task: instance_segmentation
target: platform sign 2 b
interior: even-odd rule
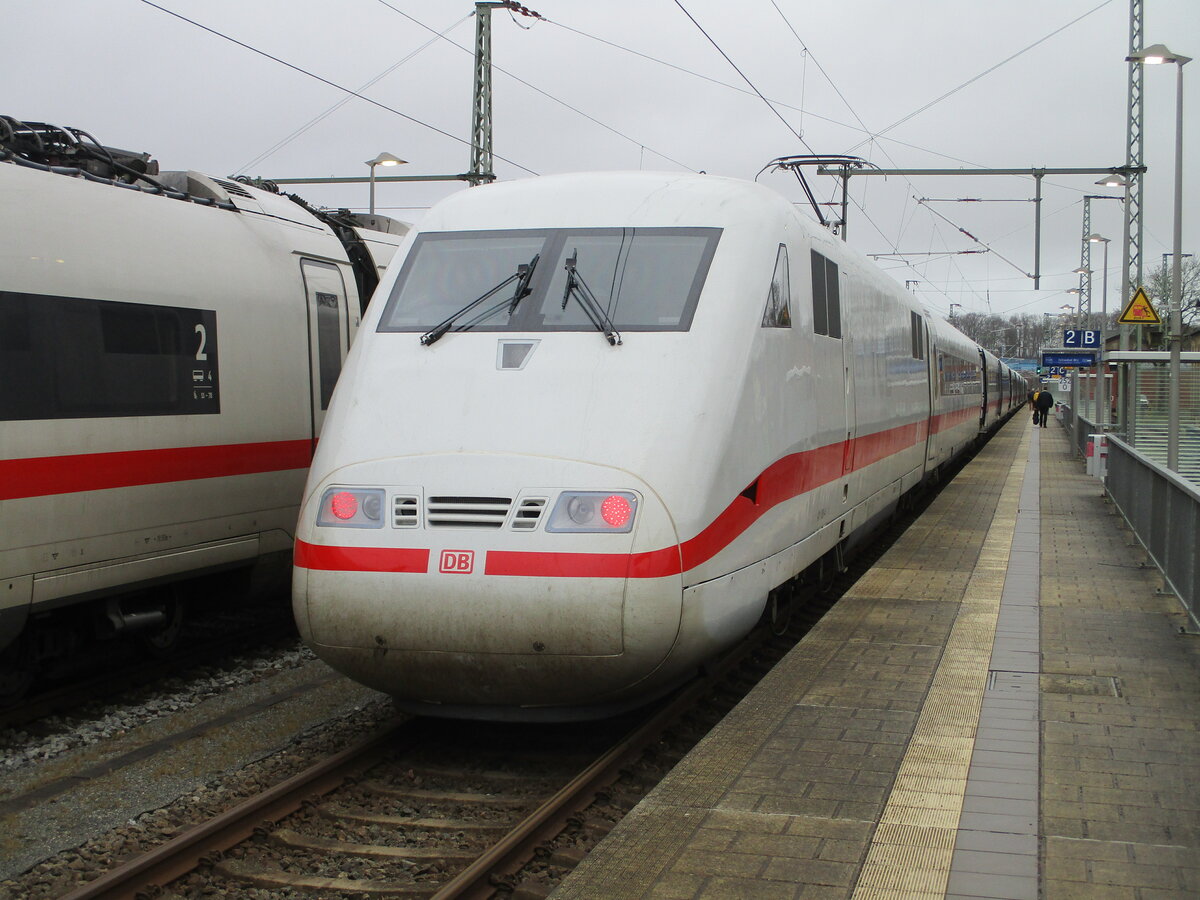
[[[1064,339],[1063,344],[1064,348],[1097,349],[1100,345],[1100,331],[1093,330],[1066,329],[1064,333]]]

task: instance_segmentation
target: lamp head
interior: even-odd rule
[[[394,166],[408,163],[407,161],[387,152],[382,152],[374,159],[370,160],[365,163],[373,168],[378,165],[385,166]]]
[[[1171,52],[1164,44],[1154,44],[1125,58],[1127,62],[1137,62],[1147,65],[1152,65],[1170,63],[1176,63],[1182,66],[1191,60],[1191,58]]]
[[[1106,243],[1110,242],[1110,239],[1104,237],[1097,233],[1093,233],[1086,238],[1087,241],[1095,243],[1099,242]]]

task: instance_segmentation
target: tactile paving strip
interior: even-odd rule
[[[1003,585],[1016,524],[1024,466],[1016,464],[1008,472],[995,515],[984,540],[982,551],[962,590],[961,606],[879,825],[875,832],[853,896],[857,900],[944,897],[949,879],[958,823],[962,812],[982,700],[987,684]],[[1027,458],[1030,435],[1027,430],[1018,453],[1018,459]],[[958,583],[956,579],[945,579],[948,585]]]

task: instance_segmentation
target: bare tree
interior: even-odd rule
[[[1182,318],[1185,329],[1200,324],[1200,259],[1189,257],[1182,260],[1181,270]],[[1172,287],[1172,261],[1169,256],[1163,259],[1162,265],[1152,271],[1145,286],[1146,291],[1162,320],[1167,321]]]

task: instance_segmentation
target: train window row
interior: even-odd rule
[[[815,333],[840,339],[842,335],[840,311],[840,295],[838,275],[838,266],[833,262],[814,250],[811,254],[812,270],[812,286]]]
[[[151,415],[216,414],[220,413],[216,313],[209,310],[0,291],[0,414],[0,421]]]
[[[763,319],[762,327],[791,328],[790,303],[790,279],[788,257],[785,245],[779,244],[776,262]]]

